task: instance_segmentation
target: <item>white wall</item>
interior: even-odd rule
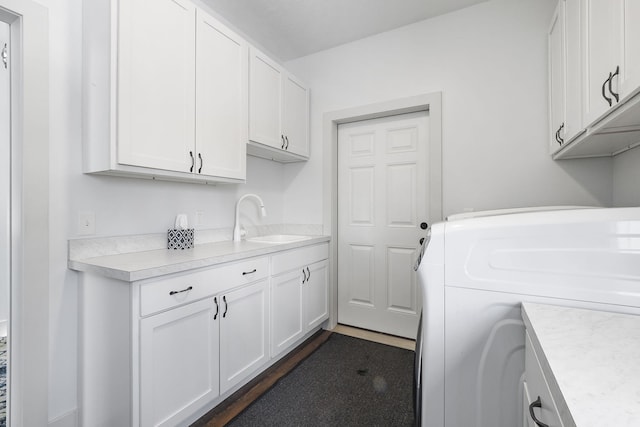
[[[37,0],[49,7],[51,28],[51,169],[49,178],[51,187],[50,272],[50,390],[49,419],[55,419],[77,408],[77,275],[66,268],[67,239],[76,237],[78,211],[95,211],[97,236],[164,232],[178,212],[188,213],[192,222],[195,211],[205,211],[205,228],[232,227],[234,202],[241,193],[254,191],[263,196],[269,215],[265,223],[322,223],[322,116],[324,112],[418,94],[443,91],[444,199],[445,215],[469,206],[478,209],[523,205],[560,204],[611,204],[612,169],[610,160],[552,162],[546,151],[547,106],[545,35],[553,0],[497,0],[290,62],[287,66],[311,85],[311,161],[284,166],[259,159],[249,158],[247,185],[208,186],[83,175],[81,171],[81,0]]]
[[[610,159],[583,160],[566,162],[553,162],[547,151],[547,47],[546,34],[555,0],[495,0],[285,63],[288,68],[311,86],[311,160],[306,165],[286,165],[285,222],[292,222],[304,217],[313,223],[322,222],[322,115],[326,112],[425,93],[443,91],[443,215],[459,212],[466,208],[485,209],[532,205],[572,204],[585,205],[611,205],[612,168]]]
[[[77,305],[78,285],[77,274],[67,269],[67,240],[77,237],[77,215],[79,211],[94,211],[96,219],[96,235],[103,236],[152,233],[161,233],[171,226],[177,213],[187,213],[192,224],[196,211],[204,212],[204,224],[200,228],[233,227],[234,203],[241,194],[254,191],[263,197],[269,216],[262,222],[256,219],[256,223],[279,224],[283,221],[282,165],[256,158],[248,158],[247,184],[213,186],[100,176],[82,175],[81,152],[81,6],[91,4],[80,0],[37,0],[49,8],[51,29],[50,36],[51,58],[51,139],[50,176],[41,179],[49,179],[51,188],[50,231],[51,244],[50,265],[51,286],[50,293],[50,368],[49,419],[53,420],[73,413],[77,405]],[[247,217],[252,218],[252,209],[248,208]]]
[[[636,148],[614,157],[613,190],[613,205],[622,207],[627,206],[640,206],[640,148]]]

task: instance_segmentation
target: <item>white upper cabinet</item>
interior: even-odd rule
[[[278,65],[265,55],[255,49],[251,49],[250,68],[250,119],[249,124],[250,140],[279,149],[284,148],[284,137],[281,132],[282,118],[282,70]]]
[[[564,126],[556,135],[557,128],[552,128],[552,154],[555,159],[607,156],[613,156],[637,145],[640,141],[640,87],[640,3],[636,0],[559,0],[564,3],[565,17],[565,97]],[[553,59],[556,55],[550,39],[550,94],[556,85],[552,76],[554,65]],[[550,98],[551,126],[557,126],[558,116],[555,99]]]
[[[609,109],[619,101],[619,82],[620,66],[622,62],[623,34],[623,0],[585,0],[584,16],[585,36],[585,64],[586,92],[584,108],[586,123],[593,123]]]
[[[583,132],[582,123],[582,79],[580,45],[580,0],[560,0],[554,13],[548,33],[549,63],[550,150],[552,154],[558,151],[566,144],[570,142]]]
[[[555,12],[552,21],[548,34],[549,64],[549,102],[551,142],[550,148],[552,153],[558,150],[561,146],[563,142],[562,137],[565,124],[565,12],[565,5],[564,1],[559,1]]]
[[[307,159],[309,155],[309,127],[308,123],[309,111],[309,96],[307,87],[272,60],[257,49],[250,48],[249,78],[249,141],[248,154],[283,162],[301,161]]]
[[[243,182],[245,178],[248,111],[248,48],[246,42],[187,0],[95,0],[91,8],[84,8],[83,131],[85,172],[200,182]]]
[[[620,86],[621,93],[625,96],[632,94],[640,87],[640,1],[636,0],[623,0],[624,31],[624,37],[623,62]]]
[[[309,158],[309,142],[308,138],[309,132],[309,111],[308,107],[309,103],[309,96],[308,89],[301,82],[290,75],[286,75],[284,80],[283,91],[283,132],[285,139],[285,150]]]
[[[246,175],[246,144],[248,137],[247,125],[248,121],[248,46],[244,40],[202,11],[198,10],[197,17],[196,86],[196,150],[198,154],[198,173],[214,176],[221,176],[243,180]]]
[[[565,24],[565,48],[564,52],[565,60],[565,123],[560,136],[564,144],[568,143],[584,132],[582,107],[583,91],[583,87],[581,25],[581,4],[582,0],[565,0],[564,14]]]
[[[118,53],[118,129],[117,162],[121,164],[178,171],[188,171],[192,163],[189,152],[193,151],[195,91],[187,89],[195,87],[195,7],[188,1],[161,0],[153,2],[153,13],[149,13],[151,6],[148,0],[120,1]]]

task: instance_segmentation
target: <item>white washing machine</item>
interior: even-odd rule
[[[522,420],[522,385],[524,370],[524,326],[521,319],[520,306],[523,301],[578,307],[625,313],[640,314],[640,208],[606,208],[586,209],[536,208],[532,210],[497,211],[454,216],[431,227],[416,266],[423,299],[422,321],[416,348],[416,389],[417,425],[432,427],[516,427]]]

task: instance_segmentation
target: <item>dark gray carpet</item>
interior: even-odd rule
[[[237,417],[229,423],[229,427],[258,426],[413,426],[412,391],[413,359],[414,352],[334,333],[322,346]]]

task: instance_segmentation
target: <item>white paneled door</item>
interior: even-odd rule
[[[420,301],[413,267],[420,238],[426,235],[421,225],[428,222],[428,113],[418,112],[339,125],[338,130],[338,322],[344,324],[414,339],[416,335]]]

